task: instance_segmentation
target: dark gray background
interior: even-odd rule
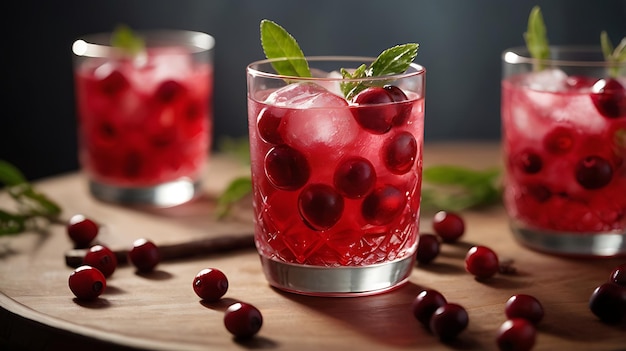
[[[215,136],[247,136],[245,66],[251,61],[263,58],[259,37],[259,21],[264,18],[275,20],[296,37],[306,55],[374,55],[395,44],[417,41],[420,45],[417,61],[427,68],[426,140],[497,140],[500,136],[499,105],[500,53],[508,47],[522,45],[528,13],[534,4],[541,5],[552,44],[598,44],[600,32],[606,29],[615,44],[626,35],[626,0],[550,0],[533,2],[520,0],[406,0],[369,1],[365,0],[177,0],[39,1],[28,0],[4,3],[2,12],[3,24],[2,62],[3,78],[3,112],[0,118],[0,158],[18,165],[30,180],[77,169],[74,97],[70,47],[75,38],[85,33],[109,31],[122,22],[136,29],[166,28],[205,31],[216,37],[215,68]]]

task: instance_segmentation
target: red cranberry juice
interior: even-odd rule
[[[91,58],[82,63],[75,73],[77,96],[79,135],[79,157],[84,170],[96,181],[113,185],[134,187],[151,186],[183,178],[198,179],[206,159],[210,143],[211,127],[212,65],[193,63],[190,54],[179,49],[148,51],[146,60],[112,59]]]
[[[602,113],[591,92],[591,84],[570,85],[553,91],[536,90],[524,83],[525,76],[513,76],[502,82],[502,96],[503,136],[506,173],[506,184],[504,198],[508,213],[517,224],[529,229],[540,229],[566,233],[601,233],[616,232],[623,233],[626,229],[626,116],[613,116]]]
[[[424,98],[410,92],[405,92],[409,99],[403,102],[378,105],[348,104],[344,98],[328,92],[319,93],[320,87],[313,84],[290,84],[278,97],[269,90],[248,99],[252,174],[254,193],[256,243],[261,255],[283,262],[331,267],[336,266],[362,266],[391,261],[411,256],[415,252],[419,217],[422,163]],[[396,116],[381,123],[367,123],[384,117],[380,116]]]

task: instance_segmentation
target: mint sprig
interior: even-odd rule
[[[143,39],[139,36],[129,27],[125,25],[118,25],[113,32],[111,38],[111,45],[116,48],[120,49],[124,53],[132,57],[139,55],[145,51],[145,43]]]
[[[7,210],[0,209],[0,235],[16,234],[24,231],[28,229],[30,224],[34,223],[35,219],[42,218],[52,221],[57,221],[62,209],[57,203],[50,199],[44,194],[37,191],[26,179],[17,167],[6,161],[0,160],[0,184],[4,184],[7,192],[10,196],[17,204],[17,210],[12,212]]]
[[[303,52],[294,37],[287,32],[284,28],[272,21],[265,19],[260,23],[261,43],[267,59],[280,59],[284,60],[273,61],[272,65],[278,74],[296,77],[312,77],[310,69]],[[415,58],[419,46],[416,42],[392,47],[384,51],[368,66],[362,65],[352,72],[344,68],[339,69],[344,79],[358,79],[370,77],[377,77],[404,73]],[[345,82],[340,85],[345,98],[349,100],[357,93],[369,86],[381,86],[387,83],[383,80],[371,80],[373,81]]]
[[[545,60],[550,58],[550,51],[546,28],[541,11],[540,6],[534,6],[531,11],[528,19],[527,30],[523,35],[526,43],[527,48],[532,58],[539,60]],[[542,64],[535,64],[533,68],[537,71],[544,68]]]
[[[620,64],[626,62],[626,37],[622,39],[618,45],[614,48],[606,31],[602,31],[600,39],[602,51],[605,59],[609,64],[609,75],[615,78],[619,76],[620,72]]]

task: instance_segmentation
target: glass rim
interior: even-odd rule
[[[408,66],[414,70],[410,72],[408,71],[398,74],[370,77],[346,79],[342,77],[304,77],[285,75],[263,71],[253,67],[264,64],[270,64],[273,62],[285,61],[291,59],[297,59],[301,61],[302,57],[296,57],[292,58],[286,57],[279,58],[258,60],[247,65],[246,71],[249,76],[261,78],[267,78],[285,80],[312,81],[335,81],[339,80],[348,82],[353,81],[380,81],[384,80],[408,78],[425,74],[426,70],[422,65],[413,62]],[[329,62],[333,61],[340,62],[346,62],[350,61],[366,63],[374,61],[376,57],[360,56],[307,56],[303,58],[310,62],[321,62],[319,61]]]
[[[75,56],[84,57],[107,57],[119,50],[109,44],[112,32],[99,32],[86,34],[79,37],[71,44],[72,51]],[[177,29],[151,29],[147,30],[139,30],[133,31],[139,36],[144,38],[162,36],[164,35],[169,36],[173,35],[184,36],[187,40],[181,43],[181,45],[193,48],[192,53],[198,53],[212,50],[215,45],[215,38],[211,35],[205,32]],[[146,48],[159,48],[172,46],[172,44],[159,43],[155,45],[146,44]]]
[[[609,62],[604,59],[600,60],[579,60],[551,58],[547,59],[536,59],[531,57],[528,49],[524,46],[518,46],[509,48],[503,51],[501,55],[503,62],[510,64],[542,64],[552,66],[568,66],[591,67],[626,67],[626,63],[613,63]],[[561,45],[559,46],[549,46],[550,52],[568,53],[575,54],[583,54],[596,53],[602,55],[602,49],[598,46],[583,46],[585,45],[575,46]]]

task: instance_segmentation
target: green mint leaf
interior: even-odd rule
[[[272,65],[278,74],[282,75],[300,77],[310,77],[312,76],[307,62],[302,51],[294,38],[283,28],[274,22],[264,19],[260,23],[261,41],[262,47],[267,59],[273,59],[284,58],[285,60],[272,62]]]
[[[5,235],[13,234],[17,234],[26,230],[26,220],[25,216],[13,214],[0,209],[0,236]]]
[[[366,69],[365,65],[360,66],[352,75],[344,69],[341,70],[343,78],[382,77],[384,76],[404,73],[406,71],[417,55],[419,44],[413,43],[400,45],[384,50]],[[341,84],[341,90],[347,100],[350,100],[357,94],[368,87],[375,86],[382,86],[388,83],[384,80],[373,80],[371,81],[362,81],[358,83],[354,82],[346,82]]]
[[[145,44],[143,39],[135,34],[128,26],[124,25],[118,25],[115,29],[112,35],[111,40],[111,45],[122,50],[126,54],[130,56],[135,56],[141,53],[145,50]]]
[[[217,200],[216,214],[218,218],[223,218],[227,216],[231,208],[235,203],[251,193],[252,189],[252,184],[250,176],[243,176],[235,179],[231,182]]]
[[[546,28],[541,11],[540,6],[536,6],[531,9],[528,21],[527,30],[524,34],[524,37],[528,51],[533,58],[540,60],[550,59],[550,51]],[[536,65],[534,70],[540,70],[544,68],[540,65]]]
[[[21,184],[26,182],[26,179],[19,169],[10,163],[4,160],[0,160],[0,183],[5,185],[9,187]]]
[[[626,61],[626,37],[622,39],[618,46],[614,48],[612,43],[610,40],[606,31],[602,31],[600,39],[602,51],[605,59],[610,65],[609,72],[610,77],[618,77],[620,73],[620,65]]]

